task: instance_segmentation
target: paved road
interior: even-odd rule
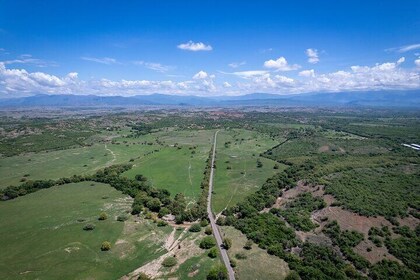
[[[227,252],[222,246],[222,238],[219,231],[214,218],[211,208],[211,199],[213,188],[213,181],[214,167],[216,147],[217,135],[219,131],[216,131],[214,135],[214,139],[212,156],[211,165],[211,169],[209,181],[209,191],[207,203],[207,211],[210,222],[212,229],[214,235],[224,263],[227,269],[229,277],[229,280],[235,280],[234,273],[234,272],[230,264],[229,258]]]

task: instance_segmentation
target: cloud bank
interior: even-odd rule
[[[413,68],[405,68],[401,67],[407,60],[403,57],[394,62],[378,63],[372,66],[356,65],[346,69],[328,73],[319,73],[312,69],[303,70],[293,76],[279,75],[279,71],[291,71],[301,66],[287,64],[287,59],[281,58],[267,61],[263,64],[270,70],[253,70],[228,73],[222,72],[217,76],[202,70],[182,81],[164,80],[145,80],[141,79],[127,80],[92,79],[88,80],[80,79],[77,72],[71,72],[64,76],[58,76],[42,72],[30,72],[24,69],[11,68],[11,64],[0,62],[0,97],[15,97],[31,95],[40,93],[51,94],[78,94],[117,95],[128,96],[132,95],[157,93],[204,96],[209,95],[238,95],[257,92],[263,92],[281,94],[295,94],[311,92],[333,92],[381,90],[397,90],[420,89],[420,57],[412,62]],[[150,65],[158,71],[164,71],[163,65]]]

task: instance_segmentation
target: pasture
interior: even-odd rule
[[[216,160],[216,166],[214,178],[214,193],[212,201],[213,205],[213,210],[217,213],[221,211],[226,207],[234,205],[250,194],[258,190],[265,181],[267,179],[283,169],[284,165],[278,164],[280,169],[274,169],[275,162],[266,158],[260,157],[259,154],[279,143],[277,143],[268,137],[257,132],[240,129],[234,129],[230,130],[221,130],[218,134]],[[257,160],[261,161],[262,167],[257,167]]]
[[[147,261],[155,258],[165,252],[160,246],[168,232],[170,228],[158,228],[144,220],[141,225],[133,222],[132,218],[125,222],[116,221],[116,217],[130,209],[132,199],[124,195],[107,185],[98,183],[84,182],[82,183],[65,185],[44,190],[13,200],[0,203],[0,274],[0,279],[80,279],[92,277],[99,279],[115,279],[131,271]],[[102,241],[109,241],[112,247],[110,251],[104,252],[100,250]],[[84,231],[83,226],[88,223],[95,224],[95,229],[91,231]],[[108,219],[99,222],[98,217],[102,211],[107,213]]]

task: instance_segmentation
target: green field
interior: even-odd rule
[[[247,240],[246,236],[236,229],[234,227],[221,227],[221,230],[226,237],[232,239],[232,247],[228,252],[229,257],[235,261],[237,265],[235,269],[235,278],[242,280],[269,279],[276,279],[280,280],[285,278],[289,272],[289,268],[286,262],[274,256],[270,255],[263,249],[259,248],[257,244],[253,244],[251,251],[243,248]],[[239,253],[245,255],[246,259],[239,259],[235,256]]]
[[[234,129],[230,130],[221,130],[218,134],[217,141],[216,168],[214,178],[214,193],[212,201],[213,205],[213,210],[217,213],[223,210],[225,207],[234,205],[249,194],[254,192],[259,189],[266,179],[272,176],[283,169],[284,165],[279,165],[279,169],[273,169],[275,162],[266,158],[260,157],[259,154],[270,148],[278,143],[260,133],[241,129]],[[262,161],[262,167],[257,168],[257,160]],[[229,142],[231,144],[224,144]]]
[[[159,240],[170,228],[161,229],[146,223],[140,226],[130,221],[122,222],[117,222],[115,217],[130,209],[131,199],[107,185],[95,183],[92,187],[90,182],[75,184],[70,184],[39,191],[35,193],[13,200],[0,203],[0,279],[85,279],[89,278],[104,279],[116,279],[140,266],[144,263],[164,253],[160,248],[159,244],[163,239]],[[100,251],[101,243],[106,240],[112,243],[112,250],[105,252]],[[86,223],[93,223],[97,227],[92,231],[81,230]],[[109,218],[104,221],[98,221],[97,217],[101,211],[105,211]],[[153,239],[146,237],[155,232]]]
[[[130,178],[134,178],[136,174],[141,174],[146,176],[153,186],[169,190],[171,194],[182,193],[187,197],[191,199],[195,199],[200,195],[201,191],[200,185],[203,175],[206,160],[209,152],[214,131],[208,130],[200,131],[178,131],[157,133],[149,135],[159,139],[164,144],[159,146],[157,150],[133,161],[134,167],[130,170],[123,174]]]

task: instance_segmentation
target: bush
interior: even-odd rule
[[[177,263],[177,259],[174,257],[167,257],[167,258],[163,260],[162,265],[162,266],[167,267],[172,267],[176,265]]]
[[[120,215],[117,217],[117,221],[123,222],[127,220],[128,220],[129,217],[128,216],[123,214],[124,215]]]
[[[151,280],[153,279],[146,274],[142,272],[141,272],[138,277],[137,280]]]
[[[204,237],[200,243],[200,248],[205,249],[209,249],[215,246],[216,244],[216,242],[214,238],[210,236],[205,236],[207,237]]]
[[[208,226],[207,228],[206,226],[205,233],[207,235],[212,235],[212,230],[210,226]]]
[[[218,255],[218,251],[216,247],[213,247],[209,250],[208,255],[210,258],[216,258]]]
[[[106,213],[104,212],[100,213],[100,214],[98,218],[98,220],[106,220],[108,217]]]
[[[209,223],[207,219],[202,219],[200,222],[200,226],[202,227],[206,227]]]
[[[208,275],[207,276],[207,280],[224,280],[228,279],[228,275],[227,270],[225,266],[221,264],[217,264],[211,268]]]
[[[234,259],[230,259],[230,266],[233,268],[235,268],[237,265],[236,261]]]
[[[247,250],[251,250],[252,248],[253,243],[252,240],[247,240],[247,241],[244,246],[243,248]]]
[[[236,258],[240,260],[247,259],[247,256],[242,252],[238,252],[240,253],[236,253],[235,256]]]
[[[299,280],[302,278],[300,278],[298,273],[297,272],[292,270],[286,277],[285,280]]]
[[[163,227],[167,225],[169,224],[165,221],[161,220],[160,220],[157,222],[157,226],[159,227]]]
[[[199,232],[201,231],[201,227],[200,224],[196,223],[192,225],[189,229],[190,232]]]
[[[101,250],[103,251],[107,251],[111,249],[111,243],[107,241],[103,241],[105,242],[102,242],[101,246]]]
[[[83,230],[88,231],[94,230],[95,229],[95,225],[93,224],[86,224],[83,228]]]
[[[227,250],[229,250],[231,248],[232,244],[232,243],[231,239],[228,238],[224,238],[223,241],[222,246]]]

